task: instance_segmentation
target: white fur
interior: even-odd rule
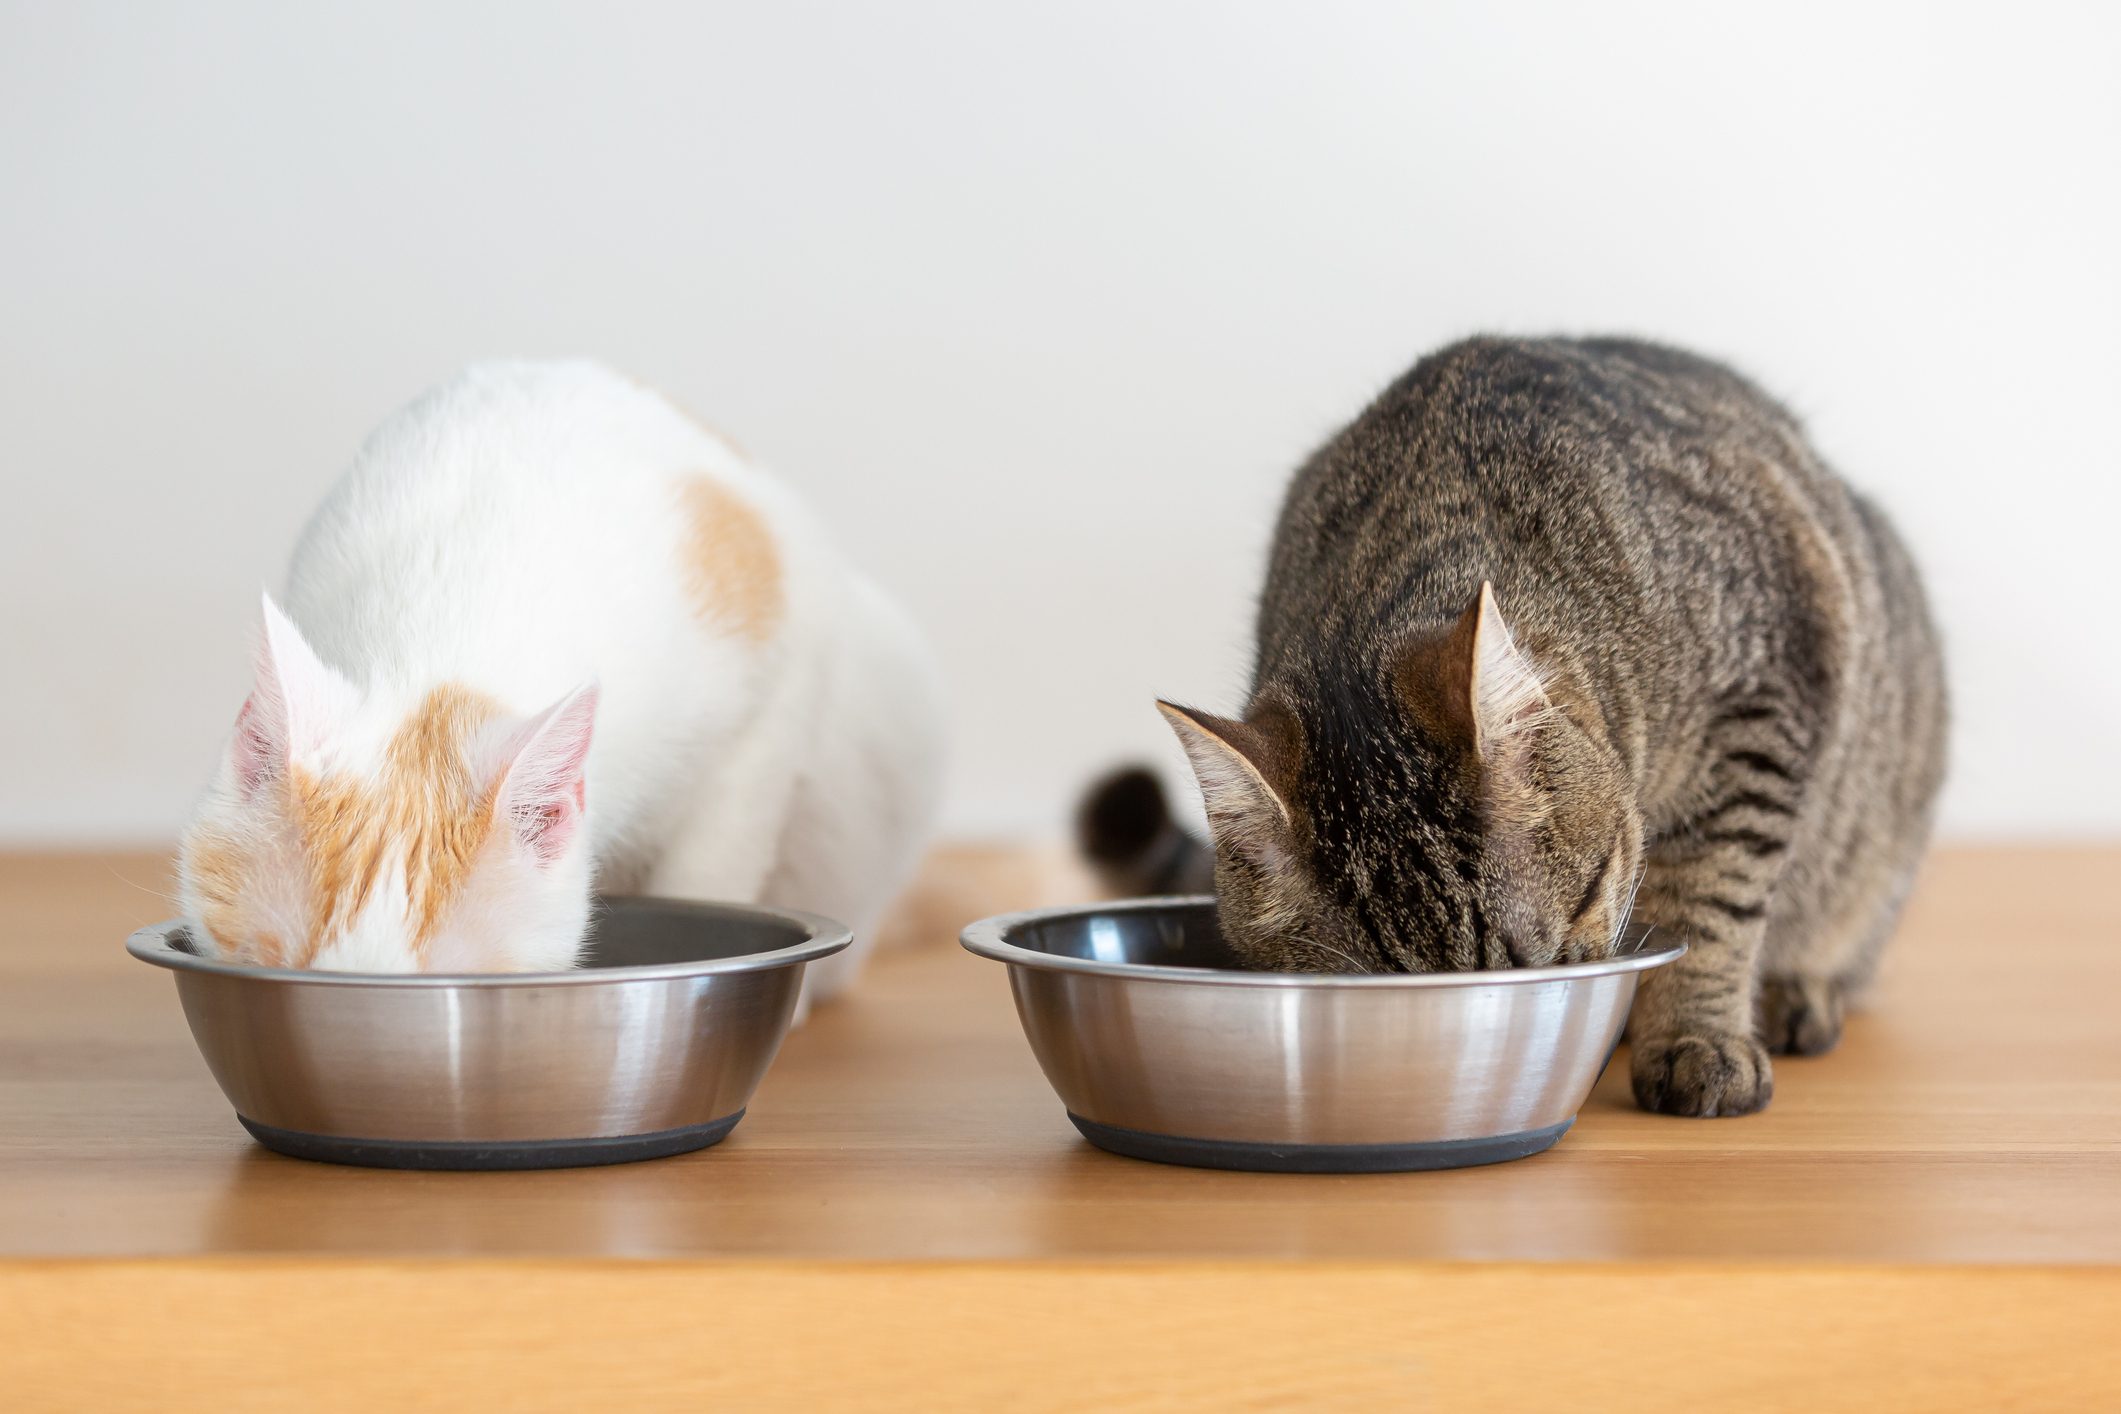
[[[285,711],[280,748],[320,770],[371,772],[398,725],[434,685],[453,681],[497,698],[512,714],[479,744],[476,767],[540,791],[564,817],[566,776],[532,764],[541,710],[557,710],[594,682],[582,826],[556,860],[542,861],[511,831],[498,836],[433,943],[430,968],[546,968],[571,964],[594,880],[603,889],[782,904],[832,916],[856,929],[856,948],[812,972],[824,992],[852,976],[879,912],[907,873],[937,806],[942,746],[940,696],[928,655],[906,617],[848,563],[790,491],[655,394],[588,362],[477,365],[384,422],[314,516],[295,550],[281,623],[270,611],[257,700]],[[708,476],[760,513],[778,550],[782,610],[764,643],[703,622],[687,588],[679,478]],[[201,824],[250,841],[274,865],[257,886],[262,904],[292,930],[305,905],[299,859],[242,781],[241,742],[202,809]],[[314,965],[380,971],[408,969],[402,860],[343,937],[327,940]]]

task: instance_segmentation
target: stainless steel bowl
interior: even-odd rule
[[[806,964],[848,946],[849,930],[827,919],[776,909],[643,898],[602,900],[581,968],[559,973],[404,976],[283,970],[232,965],[199,956],[183,923],[167,923],[135,932],[126,945],[135,958],[172,970],[187,1020],[206,1062],[246,1129],[269,1149],[304,1158],[385,1167],[467,1169],[539,1168],[622,1162],[684,1152],[716,1143],[736,1125],[787,1031]]]
[[[1220,936],[1212,898],[1153,899],[1007,915],[972,924],[962,936],[969,951],[1008,964],[1016,1005],[1032,1049],[1076,1127],[1095,1145],[1133,1157],[1200,1166],[1310,1172],[1365,1172],[1457,1167],[1524,1157],[1548,1149],[1567,1130],[1619,1041],[1640,976],[1683,955],[1683,946],[1646,951],[1647,929],[1635,929],[1611,960],[1591,964],[1449,974],[1319,975],[1244,971]]]

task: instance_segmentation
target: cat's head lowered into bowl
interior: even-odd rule
[[[180,856],[181,902],[204,955],[265,966],[387,973],[558,969],[570,966],[587,923],[592,894],[585,769],[597,705],[597,688],[586,684],[530,718],[516,716],[485,695],[446,683],[398,689],[387,683],[355,684],[322,660],[291,621],[267,598],[254,687],[240,713],[213,783],[183,838]]]
[[[1485,584],[1456,623],[1349,652],[1312,655],[1303,673],[1263,681],[1240,719],[1160,703],[1199,779],[1214,841],[1221,925],[1232,946],[1251,966],[1273,970],[1363,972],[1468,970],[1595,960],[1608,955],[1623,927],[1642,861],[1642,828],[1624,766],[1600,732],[1586,727],[1593,705],[1578,701],[1517,645]]]

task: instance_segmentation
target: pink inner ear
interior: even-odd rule
[[[559,858],[573,840],[582,813],[583,793],[578,789],[573,797],[517,808],[512,817],[519,836],[541,863],[549,864]]]
[[[586,783],[578,776],[571,789],[555,797],[514,803],[510,808],[510,819],[518,837],[542,864],[550,864],[562,856],[575,836],[586,805]]]
[[[528,724],[517,739],[515,755],[503,786],[504,810],[517,837],[542,865],[559,859],[573,843],[586,810],[586,761],[592,739],[597,690],[592,684],[576,691]]]
[[[254,692],[244,703],[237,720],[232,747],[233,758],[240,786],[247,793],[253,792],[278,773],[281,762],[281,750],[267,721],[265,709]]]

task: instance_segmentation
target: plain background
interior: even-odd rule
[[[0,673],[0,844],[163,842],[174,836],[243,695],[259,585],[278,583],[295,531],[370,424],[474,356],[589,353],[672,390],[805,490],[854,555],[927,623],[953,688],[958,746],[948,826],[956,833],[1054,832],[1088,772],[1134,754],[1174,761],[1151,695],[1234,709],[1246,680],[1250,607],[1280,486],[1297,461],[1422,351],[1469,332],[1639,332],[1731,358],[1807,416],[1828,457],[1890,507],[1925,564],[1949,641],[1959,721],[1946,827],[1961,837],[2091,836],[2121,829],[2114,397],[2121,386],[2121,30],[2112,7],[1096,4],[475,5],[371,2],[356,6],[15,4],[0,9]]]

